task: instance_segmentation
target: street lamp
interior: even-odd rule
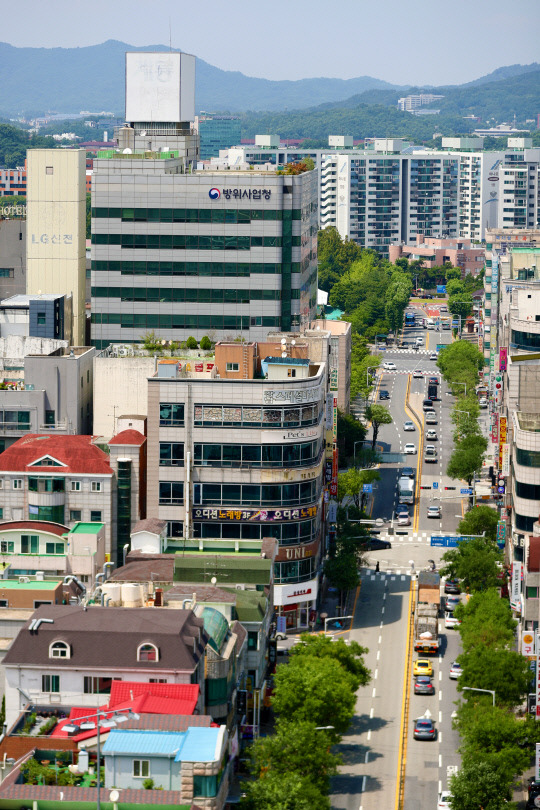
[[[494,708],[495,706],[495,690],[493,690],[471,687],[462,687],[463,691],[467,690],[471,691],[475,691],[479,692],[488,693],[492,695],[493,705]]]
[[[346,616],[326,617],[324,620],[324,631],[326,635],[327,630],[327,626],[328,622],[337,621],[341,621],[347,619],[351,619],[355,618],[351,615]]]
[[[97,734],[97,795],[96,810],[101,810],[101,775],[100,771],[101,749],[100,728],[110,729],[120,723],[126,722],[129,719],[138,720],[141,716],[131,709],[127,709],[127,714],[120,714],[113,710],[109,711],[97,708],[96,711],[89,715],[77,718],[77,722],[69,723],[63,726],[62,730],[68,733],[76,733],[82,730],[88,730],[96,728]],[[106,716],[111,713],[111,717]],[[92,719],[96,717],[96,722]]]

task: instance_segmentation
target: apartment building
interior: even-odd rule
[[[206,539],[215,540],[215,549],[249,550],[251,542],[269,538],[277,539],[279,548],[274,567],[274,603],[278,614],[285,617],[288,627],[308,628],[310,610],[316,607],[321,549],[323,513],[323,477],[327,370],[325,362],[313,363],[306,358],[259,355],[257,344],[217,344],[213,368],[201,364],[200,372],[177,363],[161,362],[148,385],[148,513],[168,522],[168,549],[195,549]]]
[[[500,192],[498,200],[498,226],[505,229],[533,229],[539,227],[540,187],[539,183],[540,149],[532,149],[532,138],[514,138],[508,138],[508,145],[509,149],[505,156],[505,160],[499,167],[498,171]]]

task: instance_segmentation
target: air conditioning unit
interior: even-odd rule
[[[236,584],[236,586],[235,586],[237,590],[245,590],[245,585],[243,584]]]
[[[30,578],[27,576],[19,576],[18,580],[19,584],[28,583],[30,582]]]

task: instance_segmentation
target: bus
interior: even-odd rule
[[[405,314],[404,327],[407,328],[414,328],[415,326],[415,314],[413,313],[406,312]]]

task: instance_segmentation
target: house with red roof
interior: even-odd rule
[[[72,529],[78,522],[105,524],[105,550],[115,562],[121,557],[123,546],[129,543],[131,530],[136,523],[146,516],[146,437],[134,430],[124,430],[104,445],[107,452],[99,446],[99,438],[87,435],[26,434],[0,454],[0,488],[2,492],[0,520],[48,522]],[[34,549],[30,539],[27,553],[36,553]]]

